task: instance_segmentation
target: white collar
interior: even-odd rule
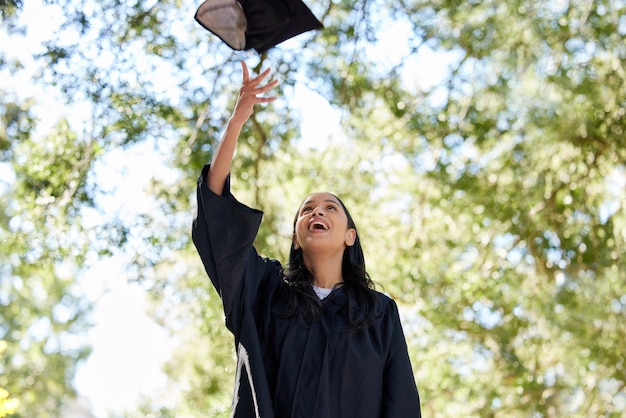
[[[326,298],[333,290],[332,288],[321,288],[313,284],[313,289],[318,297],[322,300]]]

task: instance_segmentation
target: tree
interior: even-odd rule
[[[334,178],[348,178],[365,187],[347,195],[349,200],[367,201],[367,214],[379,221],[391,213],[404,221],[401,230],[383,221],[371,229],[377,245],[372,255],[389,254],[374,269],[386,289],[413,308],[409,327],[426,411],[439,416],[527,416],[586,416],[599,412],[615,417],[623,413],[624,377],[622,361],[606,350],[620,345],[624,335],[618,325],[624,314],[623,264],[623,201],[624,123],[623,45],[620,41],[619,9],[603,4],[564,8],[520,2],[501,4],[403,3],[404,9],[391,10],[374,2],[343,2],[328,9],[325,31],[306,47],[327,59],[311,62],[310,85],[347,110],[345,128],[349,139],[340,148],[349,149],[359,163],[330,164]],[[273,159],[265,161],[262,150],[252,160],[265,165],[264,176],[280,176],[282,189],[270,192],[276,182],[261,180],[251,185],[253,190],[265,186],[273,197],[297,183],[288,173],[311,173],[318,184],[324,184],[324,171],[316,171],[311,154],[305,160],[269,147]],[[389,16],[412,25],[414,37],[407,40],[406,55],[396,62],[381,61],[368,50],[380,29],[372,16]],[[412,60],[430,50],[450,55],[450,70],[444,80],[425,92],[403,84],[400,76],[413,67]],[[270,205],[270,231],[289,231],[284,224],[272,225],[275,209]],[[264,245],[262,232],[259,247],[271,254],[275,245]],[[361,183],[353,176],[362,171],[370,179]],[[257,138],[273,137],[269,126]],[[243,179],[257,177],[237,167]],[[589,390],[588,379],[598,382]]]
[[[586,416],[600,413],[615,417],[623,413],[624,375],[622,361],[605,350],[622,344],[623,332],[617,325],[624,314],[623,261],[623,205],[615,203],[624,196],[624,62],[623,27],[619,19],[624,5],[597,3],[585,7],[571,3],[567,7],[523,2],[498,3],[404,2],[406,20],[412,24],[416,39],[409,39],[405,60],[373,78],[365,69],[382,64],[368,61],[366,42],[349,56],[338,42],[329,52],[333,56],[318,72],[345,75],[334,80],[336,100],[351,109],[354,119],[352,136],[375,141],[371,134],[390,142],[404,163],[396,178],[409,178],[394,201],[408,202],[400,208],[411,216],[406,222],[408,241],[400,244],[389,270],[399,272],[392,284],[399,296],[420,289],[419,312],[435,335],[416,336],[417,357],[440,365],[435,380],[431,374],[420,379],[428,410],[439,416],[491,416],[495,415]],[[406,89],[397,80],[413,57],[429,50],[452,52],[450,71],[442,83],[429,90]],[[342,4],[348,17],[359,4],[366,15],[381,16],[374,3]],[[370,115],[384,112],[400,123],[387,122],[373,130]],[[373,28],[365,23],[361,36],[366,39]],[[357,57],[347,63],[342,57]]]
[[[84,294],[78,279],[92,258],[106,254],[108,249],[123,242],[125,238],[123,229],[115,218],[98,225],[89,225],[85,211],[94,210],[94,196],[97,188],[92,175],[92,164],[104,150],[97,140],[99,133],[87,130],[74,130],[67,118],[52,119],[50,130],[42,131],[39,127],[44,115],[38,114],[41,98],[18,96],[17,86],[0,91],[0,166],[3,174],[0,187],[0,337],[6,343],[6,350],[0,360],[0,385],[20,403],[11,416],[57,417],[76,395],[72,382],[76,366],[90,351],[84,332],[91,306]],[[3,51],[0,61],[2,74],[18,74],[25,69],[21,62]],[[2,27],[17,36],[23,32],[17,20]],[[47,82],[35,78],[32,83],[42,82],[45,92],[51,89]]]
[[[626,399],[624,363],[618,354],[626,351],[622,322],[626,314],[625,269],[625,119],[626,97],[624,4],[617,2],[467,2],[407,0],[392,4],[379,1],[307,2],[325,25],[324,31],[306,34],[262,55],[234,53],[191,20],[196,5],[168,1],[121,4],[112,0],[85,5],[60,0],[68,19],[61,28],[83,36],[52,38],[41,55],[41,83],[56,86],[68,100],[89,109],[88,124],[73,119],[56,127],[65,146],[90,157],[91,165],[109,150],[151,139],[172,154],[170,178],[155,180],[151,190],[161,202],[162,212],[146,214],[132,225],[115,223],[117,232],[102,242],[126,242],[124,249],[134,255],[136,276],[155,298],[154,316],[180,336],[182,349],[168,369],[179,410],[190,416],[227,415],[232,387],[232,343],[222,324],[220,306],[188,239],[195,177],[209,159],[234,101],[240,81],[237,59],[254,60],[255,71],[270,65],[281,80],[280,101],[258,111],[244,129],[233,173],[233,186],[241,200],[266,212],[256,244],[262,254],[286,260],[293,213],[303,195],[319,188],[338,191],[359,223],[371,276],[400,303],[426,416],[622,416]],[[341,117],[341,132],[315,149],[301,143],[300,116],[290,105],[295,90],[303,86],[323,96]],[[173,415],[167,403],[160,398],[143,404],[142,411]],[[438,73],[427,79],[427,69],[436,66]],[[89,206],[89,198],[75,204]]]
[[[10,160],[15,179],[3,179],[1,192],[0,243],[1,276],[0,287],[0,338],[6,342],[6,350],[1,360],[0,386],[16,397],[20,404],[16,416],[56,417],[66,395],[72,396],[71,383],[75,363],[88,354],[88,349],[80,335],[85,323],[86,306],[80,290],[74,282],[75,267],[83,264],[86,253],[86,238],[80,225],[79,205],[88,199],[84,188],[86,173],[84,159],[90,148],[76,146],[74,134],[61,124],[45,138],[35,139],[31,134],[34,119],[30,116],[27,105],[20,106],[5,101],[2,107],[4,125],[2,142],[9,145],[3,149],[3,164]]]
[[[0,387],[0,417],[5,417],[6,415],[14,413],[18,409],[19,405],[19,401],[11,396],[4,388]],[[0,354],[6,350],[7,344],[5,341],[0,341]]]

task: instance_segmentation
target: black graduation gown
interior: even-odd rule
[[[203,181],[209,166],[205,166],[198,181],[197,195],[198,211],[193,223],[192,237],[209,277],[221,297],[227,326],[234,335],[238,359],[232,415],[237,418],[413,418],[421,416],[419,398],[395,301],[376,291],[378,301],[374,325],[365,331],[355,332],[347,329],[346,312],[347,299],[345,290],[337,287],[323,302],[324,308],[319,320],[305,327],[296,317],[285,318],[282,314],[285,304],[280,262],[258,256],[253,244],[263,213],[243,205],[231,195],[228,181],[221,196],[211,192]]]

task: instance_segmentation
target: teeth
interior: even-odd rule
[[[313,228],[317,225],[321,226],[322,228],[322,229],[326,230],[329,228],[324,223],[320,222],[314,222],[311,224],[311,228]]]

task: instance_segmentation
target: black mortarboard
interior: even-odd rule
[[[244,50],[255,49],[259,54],[288,39],[310,30],[323,28],[323,26],[306,5],[300,0],[207,0],[200,5],[194,17],[198,23],[221,39],[234,50]]]

